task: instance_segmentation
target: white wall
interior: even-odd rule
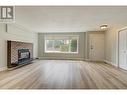
[[[18,41],[26,42],[30,42],[33,43],[34,47],[34,53],[33,51],[34,55],[32,56],[37,57],[38,54],[37,49],[38,44],[37,33],[32,32],[26,29],[25,28],[18,25],[12,24],[8,24],[7,32],[6,33],[6,28],[5,24],[0,24],[0,71],[6,69],[7,67],[7,40]]]

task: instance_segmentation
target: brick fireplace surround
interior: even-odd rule
[[[7,61],[8,63],[7,64],[9,68],[12,67],[11,64],[14,63],[18,62],[18,50],[21,49],[29,49],[30,53],[30,58],[33,58],[33,44],[31,43],[22,42],[14,41],[7,41]]]

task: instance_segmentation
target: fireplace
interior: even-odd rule
[[[18,52],[18,63],[19,63],[26,60],[30,60],[30,53],[29,49],[19,49]]]
[[[7,41],[7,48],[8,46],[7,51],[7,64],[8,68],[10,68],[22,66],[26,64],[32,63],[33,57],[33,44],[31,43],[22,42],[14,41]]]

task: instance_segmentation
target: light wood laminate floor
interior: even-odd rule
[[[108,64],[103,63],[87,62],[80,61],[62,60],[38,60],[31,64],[27,65],[23,67],[10,71],[6,71],[0,72],[0,89],[126,89],[127,87],[127,71],[122,70],[114,67]]]

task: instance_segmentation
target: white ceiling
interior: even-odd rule
[[[127,7],[125,6],[119,7],[99,6],[101,7],[93,6],[95,7],[89,6],[70,6],[72,7],[66,6],[54,6],[50,7],[46,6],[22,6],[18,6],[14,9],[16,9],[16,24],[21,25],[24,27],[36,32],[75,32],[82,32],[98,30],[101,28],[99,26],[103,24],[108,24],[110,28],[113,27],[122,27],[127,26]]]

